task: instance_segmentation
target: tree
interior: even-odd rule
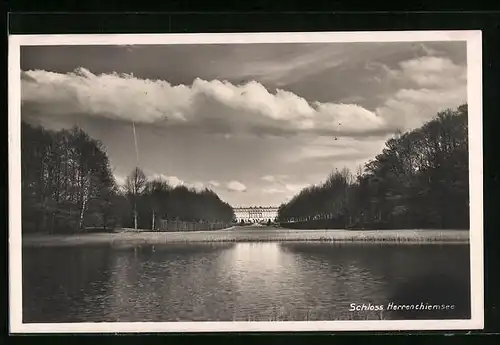
[[[389,139],[381,153],[365,164],[364,169],[359,168],[355,177],[346,169],[332,172],[325,182],[319,185],[306,187],[285,204],[279,206],[278,219],[282,222],[300,222],[292,226],[301,226],[305,227],[342,225],[346,227],[441,228],[467,228],[469,223],[468,194],[468,147],[467,106],[463,105],[454,110],[449,109],[438,113],[436,117],[419,128],[405,133],[397,132],[394,137]]]
[[[144,173],[140,168],[136,167],[128,176],[126,180],[126,188],[127,194],[132,203],[133,207],[134,229],[137,230],[138,220],[137,204],[140,197],[144,191],[146,187],[147,179]]]
[[[59,231],[68,232],[82,230],[87,221],[101,217],[105,207],[97,207],[100,203],[104,203],[113,188],[113,180],[109,165],[109,161],[102,144],[98,141],[91,138],[84,132],[76,127],[71,130],[63,130],[56,132],[33,126],[23,122],[21,127],[22,173],[21,178],[23,217],[23,231],[44,231],[48,232]]]
[[[70,130],[52,131],[22,122],[21,133],[21,179],[23,232],[46,232],[51,233],[55,231],[74,232],[90,228],[104,228],[120,226],[155,229],[158,218],[217,223],[231,223],[234,218],[234,212],[230,205],[222,201],[216,193],[208,189],[199,191],[182,186],[172,189],[165,181],[158,179],[148,181],[143,171],[136,167],[126,179],[125,187],[120,188],[113,177],[105,147],[79,128],[75,127]]]
[[[161,179],[155,179],[155,180],[147,182],[146,191],[151,211],[151,229],[155,231],[155,221],[159,213],[164,217],[166,213],[166,209],[165,205],[168,198],[169,197],[170,187],[167,182]]]

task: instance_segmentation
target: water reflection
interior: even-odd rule
[[[101,250],[94,248],[86,248],[86,250],[76,250],[72,248],[60,248],[56,249],[40,248],[33,248],[23,252],[23,310],[25,322],[64,322],[102,321],[106,311],[104,302],[110,295],[110,285],[102,283],[110,281],[111,272],[109,268],[110,252],[106,250]]]
[[[304,243],[284,244],[280,245],[286,250],[314,257],[327,257],[337,264],[348,278],[337,277],[336,282],[347,284],[353,288],[348,294],[349,303],[360,303],[382,305],[386,308],[381,317],[392,319],[451,319],[470,318],[470,274],[469,245],[443,246],[408,245],[410,246],[370,244],[353,244],[331,245]],[[436,310],[388,310],[387,306],[390,302],[396,305],[418,305],[422,303],[453,306],[453,310],[442,311]],[[362,316],[357,313],[351,313],[350,318]],[[345,300],[341,300],[336,305],[345,305]],[[368,316],[373,316],[378,313],[372,313]]]
[[[163,245],[122,248],[99,247],[59,248],[24,248],[23,266],[24,322],[140,321],[328,320],[398,318],[466,318],[470,316],[468,246],[415,246],[343,245],[304,243],[231,243],[215,245],[209,244]],[[458,306],[453,313],[412,313],[370,311],[356,312],[350,311],[351,304],[421,303],[420,301],[436,303],[454,303]]]

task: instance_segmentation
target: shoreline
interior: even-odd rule
[[[261,242],[310,242],[333,243],[382,244],[469,244],[469,230],[333,230],[293,230],[287,229],[232,231],[232,227],[224,230],[208,231],[168,232],[134,231],[123,230],[111,233],[95,233],[60,235],[36,234],[22,235],[22,247],[74,246],[97,245],[142,245],[165,244],[216,243]]]

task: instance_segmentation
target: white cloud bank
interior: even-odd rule
[[[174,187],[184,186],[188,188],[192,188],[199,191],[209,187],[213,186],[211,182],[207,183],[201,182],[202,181],[187,182],[181,179],[176,176],[168,176],[164,174],[154,174],[150,176],[150,179],[160,179],[167,182],[170,186],[176,188]],[[116,175],[115,178],[116,180]]]
[[[392,84],[396,86],[396,91],[391,95],[376,109],[375,113],[387,121],[397,124],[399,129],[404,130],[414,128],[435,116],[437,112],[450,108],[455,108],[460,105],[467,102],[467,70],[466,66],[456,64],[450,59],[446,57],[425,56],[418,58],[399,62],[399,69],[390,69],[386,66],[381,64],[374,66],[383,70],[380,83]]]
[[[167,182],[170,186],[175,187],[186,185],[185,181],[184,181],[180,179],[176,176],[168,176],[164,174],[153,174],[151,177],[151,179],[160,179]]]
[[[39,113],[58,116],[87,115],[148,124],[159,123],[176,126],[201,126],[209,130],[226,134],[237,132],[251,132],[259,134],[285,135],[303,131],[326,131],[339,134],[345,132],[362,133],[366,131],[383,131],[386,126],[384,120],[368,110],[353,104],[309,103],[304,99],[286,90],[277,90],[275,94],[271,93],[260,83],[253,81],[243,85],[234,85],[228,82],[216,80],[208,81],[196,79],[191,86],[183,85],[174,86],[165,81],[139,79],[130,75],[108,74],[95,75],[84,68],[80,68],[71,73],[61,74],[39,70],[25,72],[22,82],[22,99],[24,103],[34,105]]]
[[[120,175],[116,175],[116,174],[114,175],[115,181],[116,183],[119,188],[123,188],[126,184],[126,178]]]
[[[219,187],[220,185],[221,184],[217,181],[212,181],[214,180],[210,181],[209,180],[209,185],[213,187]]]
[[[260,135],[273,135],[284,136],[307,132],[317,135],[338,136],[386,135],[397,129],[404,129],[414,126],[431,117],[438,111],[447,107],[455,107],[466,100],[466,67],[454,64],[450,59],[439,57],[423,57],[401,62],[398,70],[392,70],[383,65],[373,65],[382,70],[381,83],[397,83],[401,88],[389,97],[375,110],[371,111],[355,104],[345,104],[310,102],[292,92],[281,90],[271,93],[263,85],[254,81],[239,86],[226,81],[197,79],[190,85],[172,85],[165,81],[140,79],[130,75],[116,73],[96,75],[81,67],[71,73],[63,74],[37,70],[22,72],[22,101],[24,105],[36,110],[37,116],[47,115],[64,120],[71,116],[91,116],[156,125],[197,127],[227,135],[244,132]]]

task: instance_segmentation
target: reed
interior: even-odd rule
[[[316,242],[339,243],[365,243],[394,244],[458,244],[469,243],[469,232],[461,230],[402,230],[398,231],[392,230],[365,231],[331,230],[276,230],[249,232],[245,232],[221,230],[222,231],[177,232],[173,233],[167,232],[131,232],[75,234],[61,235],[24,235],[22,241],[24,246],[78,245],[102,244],[127,245],[181,243],[258,242]]]

